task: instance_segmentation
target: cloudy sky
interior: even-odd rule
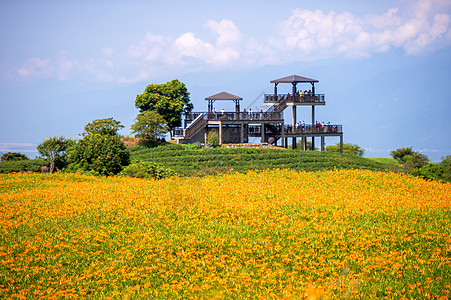
[[[389,156],[389,150],[410,146],[438,162],[443,155],[451,155],[451,83],[451,0],[311,1],[222,1],[217,3],[213,1],[7,1],[0,2],[0,92],[0,152],[15,151],[34,157],[36,145],[49,136],[60,135],[76,138],[86,124],[95,119],[113,117],[127,127],[120,133],[127,136],[138,111],[134,106],[135,95],[142,93],[148,83],[163,83],[176,78],[187,84],[196,111],[206,111],[205,97],[223,91],[243,96],[243,107],[261,108],[262,95],[273,91],[270,80],[294,74],[318,79],[317,92],[326,94],[326,106],[317,109],[318,120],[343,125],[345,142],[357,144],[366,149],[366,156]],[[299,109],[298,116],[310,122],[308,110]],[[338,140],[325,140],[334,145]]]

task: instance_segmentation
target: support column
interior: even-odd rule
[[[312,105],[312,133],[316,130],[315,123],[315,107],[316,106]],[[312,150],[316,149],[315,148],[315,143],[314,136],[312,136]]]
[[[296,110],[296,105],[293,105],[292,108],[292,133],[295,133],[295,125],[297,121]],[[292,149],[296,149],[296,139],[294,136],[292,139]],[[293,89],[295,89],[295,87],[293,84]]]
[[[261,123],[261,143],[264,143],[265,139],[265,123]]]
[[[219,125],[219,143],[221,146],[223,142],[222,139],[222,122],[220,122]]]
[[[241,123],[240,130],[240,143],[244,143],[244,123]]]
[[[302,138],[302,150],[305,151],[306,151],[306,145],[307,145],[306,141],[306,137],[304,135]]]
[[[325,138],[322,134],[321,139],[321,151],[324,151],[325,149],[324,145],[325,143]]]
[[[282,147],[286,147],[285,137],[284,130],[284,123],[282,123],[281,126],[281,133]]]
[[[340,153],[343,153],[343,136],[341,133],[340,138]]]
[[[289,138],[285,137],[285,144],[284,142],[285,148],[288,148],[288,139]]]

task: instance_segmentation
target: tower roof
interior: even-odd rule
[[[270,81],[270,83],[293,83],[314,82],[319,82],[318,80],[300,76],[296,75],[291,75],[289,76],[277,79]]]
[[[223,92],[210,96],[204,99],[207,100],[240,100],[244,99],[240,97],[223,91]]]

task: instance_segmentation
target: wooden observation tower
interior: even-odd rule
[[[318,80],[296,75],[286,76],[269,82],[274,84],[274,94],[264,94],[264,105],[270,107],[265,111],[256,112],[248,111],[240,111],[240,105],[241,97],[226,92],[222,92],[205,98],[208,102],[208,112],[193,112],[185,116],[185,128],[176,128],[173,133],[178,143],[185,143],[206,142],[206,137],[209,131],[213,130],[218,133],[220,144],[227,143],[247,143],[250,137],[261,137],[261,142],[276,145],[280,139],[283,148],[288,146],[288,138],[292,139],[292,147],[296,148],[297,138],[301,139],[302,149],[307,151],[307,139],[311,138],[312,149],[315,149],[315,137],[320,137],[321,141],[320,150],[324,151],[325,137],[334,136],[340,138],[340,152],[343,152],[343,136],[342,125],[336,125],[315,123],[315,107],[326,105],[324,94],[316,94],[315,87]],[[311,114],[312,120],[311,124],[299,123],[297,119],[297,106],[311,106]],[[216,111],[214,107],[215,101],[233,101],[235,105],[235,112]],[[292,93],[284,94],[278,94],[277,90],[279,83],[287,83],[292,85]],[[283,115],[284,110],[291,106],[292,116],[291,124],[286,124]],[[308,90],[298,89],[298,84],[310,84]]]

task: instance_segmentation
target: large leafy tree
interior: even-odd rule
[[[171,130],[176,127],[181,125],[181,113],[188,113],[192,111],[193,107],[192,103],[190,102],[189,93],[184,83],[183,83],[176,79],[175,79],[164,84],[149,84],[142,94],[137,95],[135,102],[135,106],[140,109],[140,112],[148,111],[152,111],[156,112],[162,116]]]
[[[58,137],[54,136],[44,140],[42,143],[37,146],[37,150],[42,156],[47,157],[50,161],[50,173],[53,173],[56,165],[62,166],[65,165],[67,157],[67,150],[73,145],[74,141],[70,139],[63,137]]]

